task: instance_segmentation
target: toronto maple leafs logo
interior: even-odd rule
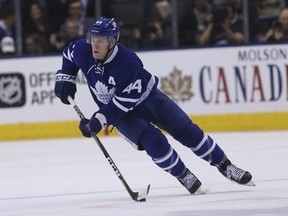
[[[189,101],[194,95],[191,90],[192,86],[192,76],[186,76],[182,77],[182,72],[176,68],[174,68],[174,70],[170,73],[170,77],[167,77],[161,78],[161,89],[173,100],[177,103],[187,101]]]
[[[90,87],[94,94],[97,98],[97,100],[105,104],[108,104],[110,100],[111,100],[115,93],[115,88],[112,88],[109,90],[108,86],[103,83],[99,81],[97,81],[94,88],[90,86]]]

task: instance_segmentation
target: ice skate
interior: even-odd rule
[[[191,174],[190,170],[186,169],[186,171],[184,175],[182,177],[178,178],[178,181],[192,194],[203,194],[204,192],[201,187],[201,183],[197,177],[192,173]]]
[[[227,178],[228,179],[239,184],[249,186],[255,186],[255,183],[250,179],[252,179],[252,175],[247,171],[241,169],[237,167],[233,164],[231,162],[229,159],[226,159],[221,165],[217,167],[221,174]]]

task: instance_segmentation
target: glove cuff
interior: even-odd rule
[[[57,81],[65,81],[70,82],[74,84],[76,84],[76,80],[77,76],[70,75],[62,73],[57,73],[55,77],[57,83]]]
[[[96,113],[95,118],[97,118],[99,121],[102,127],[102,129],[105,129],[108,125],[107,124],[107,120],[105,116],[101,113]]]

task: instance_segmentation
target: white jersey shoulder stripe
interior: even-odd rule
[[[117,96],[115,94],[115,98],[120,101],[125,102],[130,102],[135,103],[139,101],[139,99],[126,98]]]
[[[118,102],[115,98],[114,96],[112,100],[115,105],[120,109],[125,112],[127,112],[133,109],[134,108],[127,108]]]
[[[68,47],[67,54],[67,56],[65,52],[63,52],[63,56],[67,59],[72,62],[72,59],[73,55],[72,54],[73,50],[72,53]]]

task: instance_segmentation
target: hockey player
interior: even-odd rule
[[[119,133],[127,139],[132,146],[139,150],[145,150],[156,165],[178,179],[181,184],[192,194],[200,190],[201,182],[185,165],[178,154],[172,147],[160,129],[164,130],[198,156],[217,168],[226,178],[242,185],[253,185],[251,173],[241,169],[232,164],[218,144],[207,134],[202,131],[196,124],[191,121],[187,114],[162,92],[157,89],[158,78],[145,70],[141,61],[135,53],[118,43],[120,33],[117,21],[113,18],[102,17],[94,21],[87,33],[87,38],[74,41],[64,49],[62,68],[56,74],[55,94],[65,104],[69,104],[68,95],[74,98],[76,91],[75,79],[80,68],[86,78],[92,96],[99,107],[98,111],[94,113],[90,119],[81,119],[79,127],[84,137],[91,137],[90,131],[98,133],[109,125],[113,125]]]

